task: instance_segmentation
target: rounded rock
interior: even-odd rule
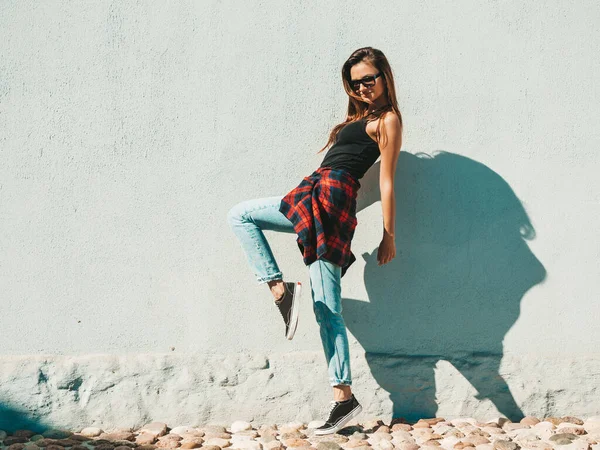
[[[337,433],[327,435],[316,435],[310,438],[312,444],[314,445],[321,442],[334,442],[338,444],[343,444],[349,441],[348,437]]]
[[[377,448],[380,450],[392,450],[395,448],[394,444],[390,441],[386,440],[382,440],[377,444]]]
[[[493,444],[489,443],[491,444],[480,444],[475,447],[476,450],[493,450]]]
[[[464,441],[470,442],[475,446],[477,446],[483,444],[489,444],[490,442],[486,437],[482,436],[474,435],[476,436],[470,436],[464,439]]]
[[[394,438],[392,436],[386,433],[374,433],[366,440],[372,445],[376,444],[384,440],[390,441]]]
[[[331,441],[322,441],[324,442],[319,442],[316,446],[317,450],[340,450],[341,448],[338,443]]]
[[[396,445],[396,448],[399,450],[419,450],[419,445],[412,443],[401,443],[400,445]]]
[[[578,437],[577,435],[570,433],[559,433],[552,435],[548,440],[554,442],[562,439],[566,439],[571,441],[577,439]]]
[[[284,425],[280,428],[281,432],[287,432],[298,431],[305,428],[305,424],[302,422],[296,421],[298,422],[291,422]]]
[[[148,445],[153,444],[157,441],[156,435],[147,432],[143,432],[143,433],[138,434],[135,439],[135,442],[139,445]]]
[[[8,446],[19,443],[24,443],[28,441],[28,439],[24,437],[14,436],[9,436],[4,438],[3,443],[4,446]]]
[[[35,443],[28,442],[30,443],[25,444],[24,449],[25,450],[38,450],[42,447],[37,446]],[[71,448],[75,448],[77,446],[75,446]]]
[[[551,417],[545,417],[542,421],[550,422],[556,426],[563,422],[562,418],[550,416]]]
[[[365,433],[371,433],[377,430],[380,426],[384,425],[383,421],[379,419],[375,419],[373,420],[369,420],[364,422],[363,427]]]
[[[232,448],[247,450],[262,450],[262,446],[260,442],[253,440],[247,440],[243,441],[239,441],[234,443],[232,443]]]
[[[80,442],[76,440],[68,438],[64,439],[59,439],[55,441],[55,444],[64,447],[71,447],[75,445],[80,445]]]
[[[161,448],[178,448],[180,445],[179,441],[172,439],[170,439],[162,440],[160,438],[156,444],[156,447]]]
[[[167,425],[162,422],[152,422],[143,426],[139,431],[139,433],[145,433],[152,434],[157,437],[164,436],[167,432]]]
[[[227,431],[225,427],[220,425],[214,424],[209,424],[198,428],[207,434],[212,433],[226,433]]]
[[[252,425],[249,422],[245,421],[238,420],[233,422],[230,427],[232,433],[237,433],[241,431],[250,430],[252,429]]]
[[[105,432],[100,428],[96,427],[86,427],[81,430],[79,434],[86,437],[95,437],[99,436]]]
[[[537,418],[533,416],[526,416],[520,420],[520,423],[525,424],[531,426],[533,426],[540,422],[541,421]]]
[[[263,450],[279,450],[283,449],[283,446],[280,441],[276,440],[275,440],[264,443],[263,444]]]
[[[368,441],[363,439],[356,439],[352,436],[348,442],[343,444],[343,448],[346,449],[354,449],[358,447],[368,446],[370,445]]]
[[[62,439],[70,437],[73,433],[67,430],[55,429],[49,429],[41,433],[45,438],[56,439]]]
[[[496,450],[516,450],[520,449],[520,446],[516,443],[511,441],[503,440],[498,440],[493,443],[493,449]]]
[[[14,431],[13,436],[25,437],[25,438],[29,439],[36,434],[34,431],[26,429],[20,429]]]
[[[294,431],[282,432],[280,436],[280,440],[284,441],[290,439],[295,439],[293,438],[300,439],[306,439],[307,436],[303,433],[297,430],[292,430]]]
[[[287,447],[293,447],[291,448],[298,447],[308,447],[312,444],[306,440],[297,438],[294,438],[283,441],[283,444]]]
[[[195,427],[187,426],[179,426],[174,428],[169,431],[169,434],[176,434],[182,436],[183,434],[192,433],[197,433],[198,431]]]
[[[584,423],[585,422],[581,419],[573,416],[564,416],[562,418],[564,422],[572,423],[576,425],[583,425]]]
[[[206,441],[207,440],[213,438],[227,439],[231,439],[231,434],[226,432],[216,433],[218,432],[212,433],[214,432],[207,432],[204,437]]]
[[[181,448],[188,449],[197,448],[201,447],[204,441],[203,439],[198,437],[199,438],[187,439],[180,442]]]
[[[217,446],[221,448],[225,448],[230,446],[231,444],[229,440],[220,438],[210,438],[205,441],[205,445],[208,446]]]

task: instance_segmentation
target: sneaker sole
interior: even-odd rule
[[[300,298],[302,290],[302,286],[300,282],[296,282],[295,285],[294,294],[292,300],[291,317],[290,324],[286,338],[291,341],[294,336],[297,327],[298,319],[298,314],[299,310],[298,305],[298,299]]]
[[[315,435],[320,435],[331,434],[336,432],[345,426],[347,422],[348,422],[362,411],[362,406],[360,405],[345,416],[334,426],[327,429],[321,430],[315,430]]]

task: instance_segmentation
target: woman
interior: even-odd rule
[[[297,242],[305,263],[309,268],[313,309],[318,323],[334,397],[326,423],[315,430],[315,434],[322,435],[336,432],[363,409],[351,391],[351,374],[348,342],[345,324],[341,312],[341,278],[356,258],[349,249],[356,224],[356,197],[360,185],[359,180],[380,156],[380,186],[383,217],[383,235],[378,251],[378,265],[384,265],[396,256],[394,237],[395,219],[394,178],[402,140],[402,118],[397,105],[393,75],[387,59],[381,51],[368,46],[354,51],[342,67],[343,86],[349,98],[346,120],[332,129],[327,143],[318,153],[324,150],[333,143],[318,169],[287,195],[248,200],[235,205],[228,213],[229,224],[240,241],[259,284],[267,283],[284,320],[287,338],[292,339],[297,326],[298,316],[298,301],[302,287],[300,282],[285,282],[262,230],[272,230],[298,234]]]

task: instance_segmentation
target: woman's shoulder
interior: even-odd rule
[[[392,130],[400,130],[402,126],[399,118],[395,111],[390,110],[382,113],[376,117],[372,116],[366,116],[365,119],[366,125],[365,129],[367,133],[373,140],[377,142],[376,136],[377,132],[380,122],[383,122],[383,127],[386,133]]]

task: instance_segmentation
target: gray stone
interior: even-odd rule
[[[564,440],[564,439],[572,441],[578,438],[578,436],[574,434],[570,433],[559,433],[552,435],[549,439],[549,441],[556,442],[559,440]]]
[[[20,429],[14,431],[13,436],[15,436],[24,437],[28,439],[35,435],[36,433],[33,431],[25,429]]]
[[[520,447],[517,443],[510,441],[502,440],[498,440],[493,443],[493,449],[496,450],[516,450],[520,449]]]
[[[13,444],[20,443],[24,443],[28,441],[28,439],[24,437],[14,436],[7,436],[3,441],[3,445],[5,446],[9,446]]]
[[[220,425],[218,425],[210,424],[199,428],[206,434],[213,433],[226,433],[227,431],[225,427]]]
[[[39,447],[34,443],[30,443],[32,442],[25,444],[23,448],[25,450],[38,450],[42,448],[40,447]],[[74,448],[73,446],[72,448]]]
[[[324,441],[323,442],[319,442],[316,446],[317,450],[340,450],[340,447],[341,448],[339,444],[333,441]]]
[[[70,437],[73,433],[67,430],[54,429],[50,429],[41,433],[45,438],[56,439],[62,439]]]

